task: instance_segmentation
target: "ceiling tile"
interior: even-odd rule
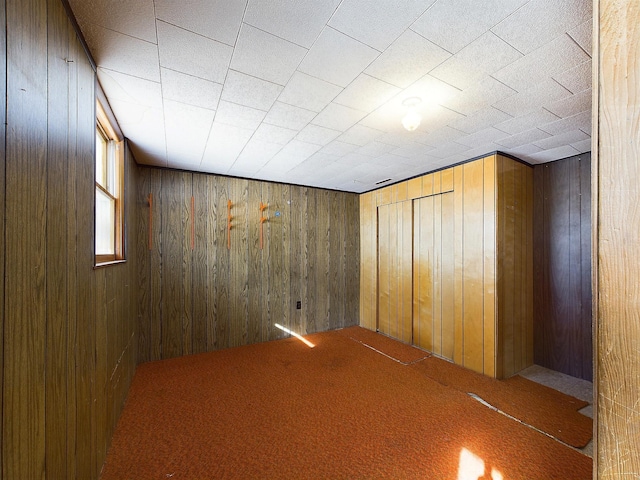
[[[236,39],[241,23],[247,0],[182,0],[178,2],[171,0],[154,0],[156,11],[156,15],[158,19],[231,46],[235,45]]]
[[[408,145],[394,149],[391,154],[396,156],[410,158],[427,154],[427,152],[434,149],[433,147],[429,146],[419,143],[413,143]]]
[[[571,69],[553,76],[554,79],[572,93],[577,93],[592,88],[592,61],[589,60]]]
[[[264,120],[265,123],[295,130],[300,130],[306,126],[316,115],[316,113],[305,109],[300,108],[280,102],[276,102],[270,110]]]
[[[261,167],[265,165],[268,161],[282,149],[281,145],[256,139],[255,136],[249,140],[233,165],[233,171],[238,172],[242,171],[245,175],[253,175],[259,171]]]
[[[365,71],[369,75],[402,88],[406,88],[451,56],[449,53],[411,30],[407,30],[384,51]]]
[[[156,82],[160,82],[160,75],[157,45],[92,24],[87,24],[82,31],[90,48],[92,55],[98,66]]]
[[[384,132],[361,125],[356,124],[339,137],[338,140],[345,143],[349,143],[363,146],[373,141],[385,133]]]
[[[540,129],[553,135],[556,135],[576,129],[580,129],[586,132],[591,132],[591,124],[592,118],[591,111],[587,111],[551,123],[539,126]]]
[[[312,47],[298,68],[302,72],[342,87],[346,86],[358,76],[360,72],[364,69],[378,56],[379,52],[360,42],[331,28],[325,28]]]
[[[544,150],[555,148],[565,145],[574,143],[590,139],[590,136],[580,130],[573,130],[534,142],[534,144]]]
[[[115,115],[119,120],[119,125],[123,133],[136,148],[136,161],[147,164],[166,166],[166,143],[164,113],[162,108],[152,108],[120,100],[112,99],[110,105]]]
[[[225,78],[233,50],[230,46],[163,22],[157,22],[159,43],[158,47],[161,66],[222,84]]]
[[[550,78],[583,63],[589,59],[588,55],[566,34],[558,38],[494,73],[493,77],[514,89],[520,92],[533,87]]]
[[[476,0],[440,0],[430,7],[410,28],[450,52],[456,53],[523,5],[528,0],[484,0],[480,3]],[[465,18],[474,19],[471,21],[460,21]]]
[[[378,0],[374,2],[367,0],[343,0],[335,13],[329,22],[330,26],[380,51],[384,50],[397,38],[426,10],[433,4],[436,0],[409,0],[402,2],[390,0]]]
[[[155,108],[162,108],[162,95],[160,83],[121,73],[99,67],[97,70],[98,79],[105,93],[110,100],[117,100],[125,102],[138,104]]]
[[[341,105],[335,103],[331,103],[313,119],[312,123],[318,125],[337,130],[345,131],[366,116],[366,113]]]
[[[262,168],[269,172],[287,172],[305,160],[318,151],[322,147],[297,140],[293,140],[285,146]]]
[[[317,145],[324,146],[331,142],[342,133],[342,132],[310,124],[303,128],[296,137],[296,140]]]
[[[153,43],[157,43],[153,0],[132,0],[118,2],[116,9],[112,0],[95,0],[91,1],[81,0],[70,0],[69,3],[79,24],[83,27],[83,33],[89,24],[99,25],[110,30]]]
[[[552,122],[559,119],[560,117],[542,108],[537,108],[531,113],[521,116],[512,118],[504,122],[493,125],[498,129],[512,135],[534,128],[538,125]]]
[[[445,126],[427,133],[417,136],[415,141],[417,142],[434,147],[439,147],[446,143],[451,142],[466,135],[468,133],[474,133],[472,132],[464,132],[449,126]]]
[[[334,102],[349,107],[359,110],[369,112],[374,110],[400,92],[399,88],[370,76],[365,74],[361,74],[335,98]]]
[[[489,31],[471,43],[430,72],[431,75],[444,81],[458,88],[463,89],[472,85],[478,80],[497,71],[521,58],[523,55]]]
[[[250,0],[244,18],[245,22],[284,39],[309,49],[339,4],[341,0]]]
[[[252,129],[256,129],[261,123],[266,114],[266,112],[230,102],[221,101],[215,116],[215,121],[222,124],[231,125],[243,128]]]
[[[501,150],[507,153],[514,155],[519,158],[525,157],[532,154],[542,151],[542,149],[533,144],[527,144],[514,148],[509,148]]]
[[[576,155],[580,153],[575,149],[569,145],[559,147],[555,148],[528,155],[528,159],[532,160],[538,163],[547,162],[561,159],[569,157]]]
[[[284,103],[300,107],[317,112],[319,112],[327,106],[342,90],[342,88],[306,74],[296,71],[291,78],[285,87],[278,100]]]
[[[457,154],[468,151],[469,147],[468,146],[452,142],[444,145],[440,147],[435,149],[429,150],[428,154],[430,157],[441,158],[445,158]]]
[[[321,153],[339,157],[346,155],[353,152],[358,149],[358,145],[346,143],[338,141],[334,141],[322,148]]]
[[[549,42],[559,35],[590,19],[592,14],[592,0],[532,0],[490,30],[495,33],[521,52],[526,54]]]
[[[336,161],[343,165],[351,166],[352,167],[370,163],[371,157],[353,152],[343,156]],[[365,169],[370,172],[370,166]]]
[[[202,158],[214,117],[214,111],[167,100],[164,103],[164,110],[167,144],[167,153],[169,162],[174,162],[199,164]]]
[[[243,23],[238,39],[231,63],[231,69],[281,85],[286,84],[306,54],[306,49],[268,33]]]
[[[431,131],[435,130],[464,118],[464,115],[436,104],[436,106],[427,107],[422,113],[423,117],[420,126],[416,132]]]
[[[253,130],[240,128],[235,126],[221,124],[214,122],[211,130],[202,161],[202,166],[209,172],[222,174],[227,173],[253,134]]]
[[[228,101],[255,108],[261,110],[269,110],[282,90],[282,86],[238,72],[230,70],[225,81],[221,98]]]
[[[545,108],[559,117],[568,117],[584,111],[591,111],[592,101],[592,90],[588,89],[558,101],[546,105]]]
[[[442,105],[453,110],[466,115],[470,115],[497,102],[512,96],[517,92],[491,77],[487,77],[470,87],[460,91],[450,98],[441,102]]]
[[[449,126],[455,129],[469,134],[474,133],[490,126],[494,126],[499,123],[504,122],[512,118],[511,116],[503,112],[492,107],[488,107],[472,114],[451,122]]]
[[[537,128],[535,128],[530,130],[514,135],[506,137],[502,139],[496,141],[496,143],[508,148],[513,148],[518,147],[524,145],[528,143],[532,143],[550,136],[551,135]]]
[[[293,139],[299,131],[273,125],[262,123],[255,132],[254,138],[258,140],[284,145]]]
[[[213,110],[217,109],[222,90],[222,85],[201,78],[164,68],[161,69],[162,83],[162,93],[164,98],[180,102]]]
[[[398,147],[391,145],[376,141],[373,141],[363,146],[356,150],[356,153],[373,157],[378,157],[387,154]]]
[[[469,135],[457,139],[456,142],[471,147],[477,147],[491,143],[497,140],[505,137],[505,133],[495,128],[490,127],[485,129]]]
[[[506,98],[493,104],[494,107],[515,117],[523,116],[537,109],[542,105],[568,97],[570,93],[568,90],[553,80],[550,79],[541,83],[530,89]]]
[[[590,152],[592,149],[592,140],[590,136],[589,138],[575,143],[572,143],[571,146],[579,152],[582,153]]]
[[[571,37],[590,57],[592,56],[593,28],[593,23],[591,19],[590,19],[577,26],[568,32]]]

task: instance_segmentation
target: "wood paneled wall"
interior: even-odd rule
[[[535,299],[534,308],[535,364],[591,381],[593,368],[592,363],[591,222],[591,167],[589,153],[534,167],[534,291]]]
[[[453,243],[453,260],[429,268],[440,276],[443,267],[453,276],[453,311],[442,324],[442,298],[448,308],[447,296],[440,296],[438,305],[430,310],[431,319],[438,317],[435,324],[419,319],[419,325],[431,324],[431,333],[440,335],[438,340],[431,338],[433,352],[480,373],[500,378],[509,376],[533,363],[533,296],[532,217],[533,173],[530,167],[501,155],[493,155],[470,162],[361,195],[360,207],[361,229],[361,296],[360,325],[375,331],[379,324],[378,298],[382,293],[378,287],[379,268],[377,256],[378,246],[383,240],[377,238],[379,215],[383,206],[414,200],[414,213],[417,199],[434,196],[434,205],[442,210],[442,202],[453,202],[453,238],[445,240]],[[428,244],[413,244],[413,296],[399,295],[395,314],[405,310],[408,301],[414,313],[413,343],[417,345],[415,326],[417,310],[423,316],[424,305],[420,295],[432,295],[448,282],[431,276],[431,290],[425,287],[415,290],[416,272],[420,281],[423,265],[416,266],[415,253]],[[443,347],[442,334],[453,335],[453,346],[448,345],[448,336]],[[443,232],[441,227],[436,233],[439,237],[435,243],[441,245]],[[413,235],[424,228],[413,223]],[[390,244],[395,240],[384,240]]]
[[[640,259],[640,190],[637,185],[640,174],[640,25],[640,1],[602,0],[594,3],[595,30],[594,35],[595,88],[593,153],[594,247],[593,265],[595,286],[596,366],[595,376],[596,422],[597,431],[594,460],[596,477],[602,479],[639,478],[640,472],[640,406],[638,393],[640,389],[640,272],[638,266]]]
[[[0,48],[7,53],[1,66],[0,85],[6,94],[6,136],[4,130],[4,100],[1,112],[2,138],[0,151],[7,175],[0,177],[2,232],[2,293],[0,301],[3,329],[2,354],[2,479],[57,478],[97,478],[135,367],[135,291],[131,288],[135,267],[135,255],[125,264],[94,271],[94,209],[95,73],[59,0],[6,0],[0,6]],[[130,195],[136,167],[127,155],[128,191]],[[133,223],[133,201],[127,203],[127,221]]]
[[[139,217],[137,250],[138,260],[138,280],[139,362],[175,357],[282,338],[289,335],[275,327],[276,322],[300,335],[358,324],[359,314],[359,207],[357,195],[317,189],[144,167],[140,169],[136,203]],[[262,215],[269,220],[263,223],[263,249],[260,248],[260,202],[269,205]],[[232,203],[231,211],[230,249],[227,228],[229,199]],[[148,198],[150,193],[153,206],[150,218]],[[193,250],[191,243],[191,228],[195,231]],[[149,249],[149,223],[153,243]],[[193,216],[191,210],[191,196],[194,200]],[[301,301],[301,310],[296,308],[296,301]]]

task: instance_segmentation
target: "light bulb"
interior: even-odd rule
[[[421,122],[421,116],[418,112],[411,108],[406,115],[402,118],[402,124],[406,130],[411,131],[416,130],[419,126]]]

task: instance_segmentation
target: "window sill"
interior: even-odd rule
[[[126,258],[121,260],[109,261],[96,264],[93,268],[94,270],[98,269],[115,265],[122,264],[123,264],[127,262]]]

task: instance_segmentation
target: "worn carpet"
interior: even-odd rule
[[[403,364],[338,331],[306,336],[316,347],[311,348],[294,338],[140,365],[137,370],[102,473],[102,479],[373,479],[464,479],[491,478],[518,479],[591,479],[592,459],[477,402],[464,392],[436,381],[414,367]]]

